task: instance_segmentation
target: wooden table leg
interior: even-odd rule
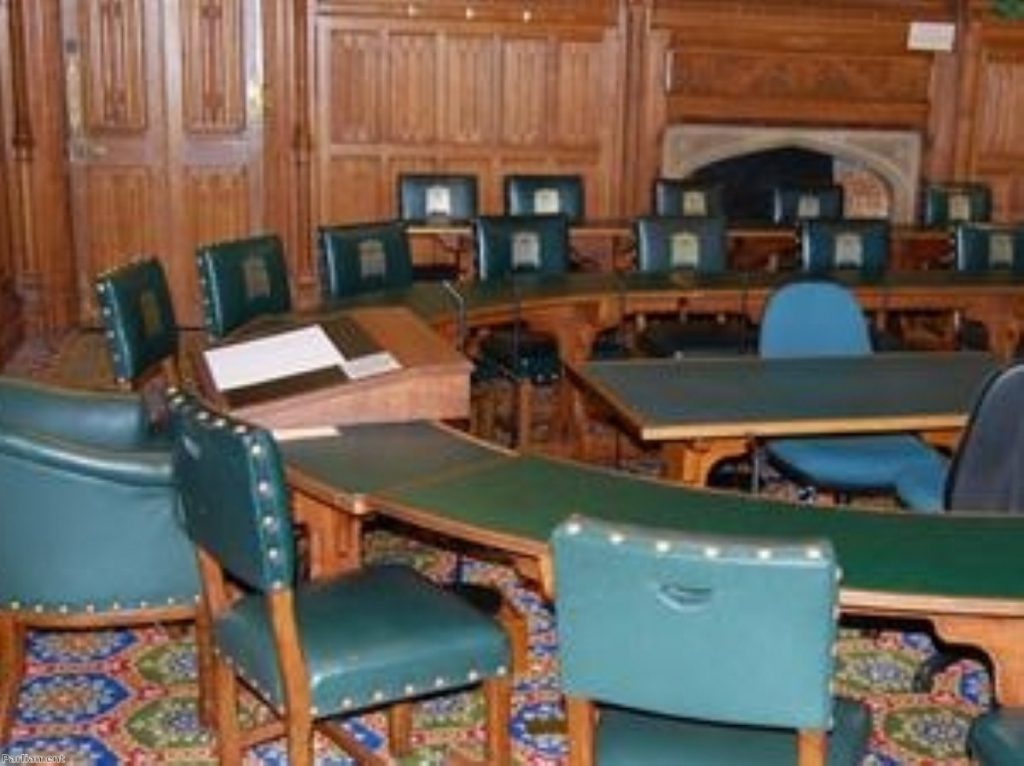
[[[966,644],[982,649],[991,659],[995,676],[993,680],[996,699],[1005,706],[1024,706],[1024,617],[994,616],[951,615],[932,618],[936,631],[945,642]]]
[[[362,516],[357,510],[346,510],[337,506],[328,504],[300,491],[294,491],[292,501],[293,513],[297,521],[308,526],[310,538],[310,577],[315,579],[356,568],[362,563]]]
[[[741,438],[723,438],[721,439],[699,439],[668,442],[663,445],[662,453],[665,464],[664,478],[691,486],[701,487],[706,486],[709,475],[715,463],[726,458],[742,456],[748,449],[748,440]]]

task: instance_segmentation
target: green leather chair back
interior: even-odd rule
[[[175,472],[181,492],[187,528],[192,539],[218,561],[227,572],[252,588],[263,591],[293,586],[295,569],[288,489],[276,443],[267,431],[247,425],[206,409],[190,396],[178,394],[170,402],[175,440],[173,451]]]
[[[974,223],[963,223],[957,226],[954,236],[955,264],[958,270],[967,273],[982,273],[992,271],[1009,271],[1015,274],[1024,274],[1024,225],[1015,226]]]
[[[843,188],[838,185],[807,187],[776,187],[773,191],[773,219],[776,224],[791,225],[809,219],[817,219],[832,220],[842,218],[844,214],[844,199]]]
[[[888,262],[890,243],[890,223],[886,220],[845,219],[836,221],[818,220],[808,220],[801,224],[801,257],[804,271],[813,274],[825,274],[834,272],[851,271],[870,276],[879,276],[884,273]]]
[[[667,272],[677,270],[692,271],[700,273],[719,273],[726,270],[727,237],[725,219],[720,217],[644,217],[636,220],[635,225],[638,270],[642,272]]]
[[[659,178],[654,181],[653,192],[653,210],[655,215],[673,217],[679,216],[692,217],[718,217],[724,215],[723,192],[722,186],[718,184]]]
[[[138,394],[102,393],[63,389],[0,377],[0,484],[4,496],[0,527],[0,608],[42,614],[93,614],[192,605],[198,597],[200,589],[194,549],[180,524],[178,498],[169,452],[156,450],[146,443],[146,412]]]
[[[950,182],[926,184],[922,191],[922,221],[925,226],[943,226],[964,222],[986,222],[991,220],[991,189],[987,184]]]
[[[155,258],[150,257],[128,263],[100,274],[96,280],[95,287],[105,334],[115,376],[120,383],[129,384],[157,364],[177,355],[178,337],[172,302],[162,264]]]
[[[700,536],[610,524],[577,516],[556,529],[552,539],[556,592],[556,609],[564,691],[570,695],[660,714],[737,724],[820,729],[828,729],[833,703],[830,690],[836,634],[837,564],[828,541],[771,541]]]
[[[498,279],[515,274],[535,273],[540,274],[563,274],[567,271],[569,246],[568,231],[568,219],[563,215],[525,215],[521,216],[508,216],[480,217],[475,223],[477,274],[480,280]]]
[[[221,338],[247,322],[261,315],[288,312],[291,307],[289,283],[281,240],[275,235],[263,235],[240,240],[228,241],[203,246],[198,249],[197,256],[205,326],[211,338]]]
[[[399,216],[403,221],[424,222],[438,221],[444,222],[473,220],[478,214],[478,185],[476,176],[461,174],[400,174],[398,181],[398,197]]]
[[[319,278],[323,299],[335,299],[383,289],[408,286],[413,280],[412,258],[404,225],[398,221],[388,223],[323,227],[318,228]]]
[[[505,212],[509,215],[546,215],[563,214],[574,224],[582,221],[585,216],[585,202],[583,181],[579,175],[525,175],[520,174],[507,176],[504,181],[505,201]]]

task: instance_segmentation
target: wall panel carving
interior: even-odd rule
[[[501,139],[505,144],[517,146],[537,146],[544,142],[548,133],[549,116],[546,84],[551,67],[548,42],[540,38],[519,38],[502,41],[502,74],[500,127]]]
[[[245,69],[243,57],[243,36],[241,0],[199,0],[183,3],[181,9],[182,82],[183,118],[187,129],[196,132],[236,131],[245,126]]]
[[[444,38],[444,63],[440,88],[442,96],[442,141],[460,144],[481,144],[492,141],[497,132],[497,112],[495,78],[497,63],[497,53],[494,37],[478,35],[451,35]]]
[[[320,39],[321,55],[317,73],[323,85],[317,95],[317,105],[321,114],[319,127],[325,128],[331,144],[376,142],[380,137],[380,104],[379,94],[383,81],[381,38],[379,33],[338,29],[325,29]]]
[[[91,168],[87,173],[84,191],[86,217],[83,227],[88,234],[89,273],[94,274],[117,265],[134,256],[156,252],[159,241],[156,234],[162,227],[157,215],[156,201],[161,195],[159,182],[148,168],[100,168]],[[83,301],[91,302],[92,295],[88,285],[84,285]]]
[[[396,34],[389,37],[388,44],[388,86],[386,90],[388,101],[386,113],[389,118],[388,138],[393,142],[414,144],[434,141],[437,136],[437,38],[428,34]]]
[[[144,22],[142,0],[98,0],[83,5],[79,16],[82,53],[85,60],[83,85],[86,123],[91,130],[140,131],[146,127],[147,120]]]

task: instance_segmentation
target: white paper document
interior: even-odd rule
[[[379,352],[350,360],[346,359],[318,324],[254,340],[241,342],[205,351],[204,356],[215,386],[221,392],[334,367],[340,368],[351,380],[359,379],[401,368],[390,352]]]

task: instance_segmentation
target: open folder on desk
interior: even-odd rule
[[[232,407],[345,382],[360,380],[400,369],[400,365],[391,353],[381,349],[351,318],[343,317],[321,324],[315,324],[251,340],[243,341],[205,351],[203,355],[213,383]]]

